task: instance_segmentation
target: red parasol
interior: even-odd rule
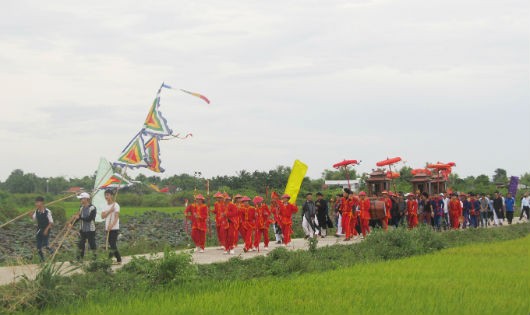
[[[342,168],[346,173],[346,175],[348,183],[348,186],[351,190],[350,178],[348,170],[348,167],[351,165],[357,165],[361,162],[360,161],[354,160],[344,160],[341,162],[336,163],[332,166],[336,169],[338,169]]]
[[[402,160],[401,157],[396,157],[394,158],[387,158],[386,160],[380,161],[376,163],[376,166],[381,167],[394,164],[401,161]]]

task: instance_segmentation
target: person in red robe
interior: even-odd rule
[[[259,248],[259,243],[261,242],[261,238],[263,235],[264,243],[264,250],[268,250],[269,238],[269,227],[272,222],[270,218],[271,212],[268,207],[264,202],[263,204],[264,199],[260,196],[256,196],[253,200],[254,205],[256,210],[256,227],[254,239],[254,248]]]
[[[369,225],[371,217],[370,214],[370,210],[371,204],[370,199],[368,199],[365,192],[361,191],[359,194],[359,198],[360,198],[358,207],[360,214],[361,231],[364,238],[369,232],[370,234],[370,229]]]
[[[191,237],[199,253],[203,253],[205,248],[207,227],[208,211],[208,207],[204,204],[205,198],[200,194],[195,197],[195,203],[189,205],[185,211],[185,214],[188,220],[192,221],[192,228]]]
[[[283,233],[283,245],[287,246],[291,243],[292,225],[292,215],[299,211],[296,205],[289,203],[291,197],[287,194],[283,194],[281,198],[281,202],[278,202],[280,222],[281,229]]]
[[[237,240],[239,227],[239,215],[238,210],[235,204],[231,202],[231,197],[226,193],[224,194],[225,204],[223,216],[225,218],[223,228],[224,226],[224,242],[225,254],[234,254],[234,244]]]
[[[225,241],[224,243],[225,232],[223,226],[224,225],[222,221],[226,221],[226,218],[222,215],[225,211],[225,207],[226,205],[225,201],[224,196],[222,193],[218,192],[213,196],[216,200],[213,212],[215,216],[215,220],[217,236],[220,247],[221,246],[224,248]]]
[[[252,200],[249,197],[245,196],[241,198],[242,206],[239,208],[240,212],[241,224],[240,230],[244,240],[244,252],[253,251],[255,250],[252,245],[252,235],[255,229],[256,219],[256,212],[254,207],[250,206],[249,202]]]
[[[408,194],[407,207],[406,214],[408,218],[408,228],[410,229],[415,228],[418,224],[418,202],[416,199],[414,194],[410,193]]]
[[[280,197],[276,192],[272,192],[271,195],[271,202],[270,209],[273,216],[273,227],[275,235],[276,243],[278,244],[282,244],[282,239],[281,222],[279,208],[279,201]]]
[[[234,244],[233,243],[234,248],[237,247],[239,236],[241,236],[241,238],[244,238],[242,228],[240,214],[240,209],[242,205],[241,203],[241,199],[243,196],[239,194],[236,194],[234,197],[234,201],[233,201],[239,215],[239,217],[237,220],[238,224],[237,222],[238,229],[235,237],[233,238]]]
[[[355,228],[356,223],[354,223],[355,217],[352,212],[353,212],[353,192],[348,188],[343,189],[343,197],[341,198],[340,207],[342,214],[341,222],[342,226],[343,233],[346,235],[344,241],[349,241],[353,236],[353,232]]]
[[[392,201],[390,197],[389,198],[389,194],[387,191],[383,191],[382,193],[385,206],[385,210],[386,214],[385,218],[382,219],[381,222],[384,230],[387,231],[388,229],[388,223],[391,218]]]
[[[460,218],[462,215],[462,204],[460,200],[458,199],[456,194],[453,194],[449,203],[448,209],[449,208],[450,221],[453,229],[459,229],[460,223]]]

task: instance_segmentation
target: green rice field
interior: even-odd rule
[[[352,267],[316,274],[293,275],[286,278],[260,278],[248,281],[195,282],[154,291],[134,291],[127,295],[105,295],[92,292],[86,300],[77,305],[69,305],[61,308],[47,310],[47,314],[257,314],[530,314],[530,302],[528,295],[530,287],[529,258],[530,236],[518,240],[464,246],[448,249],[432,254],[391,261],[356,265]]]

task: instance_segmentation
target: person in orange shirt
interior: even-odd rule
[[[225,211],[226,204],[225,201],[224,196],[222,193],[218,192],[213,196],[216,200],[215,204],[214,205],[214,210],[212,211],[215,215],[215,219],[216,229],[218,241],[220,246],[224,248],[224,243],[225,245],[224,238],[226,233],[225,232],[223,227],[222,226],[224,225],[222,221],[227,219],[222,215]]]
[[[283,245],[287,246],[291,243],[292,225],[292,215],[299,211],[296,205],[289,203],[290,197],[287,193],[281,196],[282,201],[278,203],[279,211],[279,215],[281,223],[281,229],[283,233]]]
[[[208,211],[208,207],[204,204],[205,198],[200,194],[195,197],[195,203],[189,205],[185,212],[186,218],[192,222],[192,229],[191,236],[194,243],[199,253],[203,253],[205,248],[206,237],[207,227]]]
[[[458,199],[456,194],[453,194],[449,203],[449,209],[450,221],[453,229],[459,229],[460,223],[460,218],[462,215],[462,204],[460,200]]]
[[[370,199],[368,199],[365,192],[361,191],[359,194],[359,199],[360,197],[358,208],[359,213],[360,211],[360,219],[361,231],[364,238],[369,232],[370,234],[370,229],[369,225],[371,217],[370,214],[370,210],[371,204]]]
[[[392,201],[390,197],[389,198],[389,194],[387,191],[383,191],[382,193],[383,197],[383,200],[385,204],[386,217],[381,220],[382,225],[384,230],[387,231],[388,227],[388,223],[391,218]]]
[[[250,206],[249,202],[252,200],[249,197],[245,196],[240,199],[242,204],[240,208],[241,227],[240,230],[243,236],[244,242],[244,252],[253,251],[255,250],[252,245],[252,235],[255,229],[256,219],[256,212],[254,207]]]
[[[263,198],[257,195],[253,200],[254,205],[256,210],[256,215],[257,219],[254,240],[254,248],[259,248],[259,244],[261,240],[261,236],[263,236],[264,242],[264,250],[268,250],[269,238],[269,226],[271,222],[270,215],[271,213],[267,205],[263,202]]]
[[[418,203],[416,199],[414,194],[410,193],[409,193],[407,197],[408,197],[407,204],[407,209],[406,214],[408,218],[408,225],[409,229],[415,228],[418,224]]]

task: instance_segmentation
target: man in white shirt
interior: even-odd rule
[[[442,199],[443,203],[444,218],[445,220],[447,229],[450,229],[450,219],[448,210],[448,206],[450,201],[450,198],[449,198],[442,193],[440,195]]]
[[[116,257],[118,265],[122,262],[120,254],[117,247],[117,241],[119,233],[119,219],[120,207],[118,203],[114,200],[114,191],[110,189],[105,191],[105,197],[107,204],[101,214],[102,218],[105,219],[105,224],[106,238],[108,245],[110,248],[109,254],[109,258]]]

